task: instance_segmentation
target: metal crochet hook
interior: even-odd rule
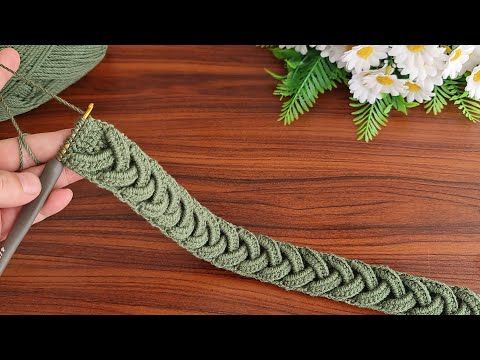
[[[54,187],[63,169],[63,165],[57,158],[51,159],[53,160],[48,161],[40,176],[41,188],[41,192],[34,200],[23,207],[20,212],[7,238],[0,249],[0,277],[8,264],[11,258],[32,225],[34,221]],[[87,119],[93,108],[94,104],[91,102],[82,117],[83,120]]]

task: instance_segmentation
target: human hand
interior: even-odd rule
[[[17,137],[0,141],[0,241],[4,240],[11,229],[22,206],[30,202],[39,195],[41,188],[39,177],[45,165],[43,164],[36,166],[31,158],[24,155],[24,171],[16,172],[19,167],[19,151]],[[54,188],[34,222],[34,224],[64,209],[72,199],[73,193],[70,189],[64,187],[82,178],[70,169],[64,168]],[[71,128],[59,131],[29,135],[26,140],[33,152],[41,163],[45,163],[56,155],[59,149],[70,134]],[[18,69],[20,62],[19,54],[13,49],[8,48],[0,51],[0,62],[14,71]],[[8,72],[0,69],[0,91],[12,76]]]

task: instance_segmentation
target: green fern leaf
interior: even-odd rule
[[[399,95],[397,96],[393,96],[391,97],[392,103],[393,108],[398,111],[403,113],[403,114],[407,115],[407,110],[411,108],[415,107],[419,105],[419,103],[415,102],[407,102],[407,101],[403,96]]]
[[[480,102],[477,101],[468,97],[468,93],[464,92],[463,94],[453,96],[451,100],[454,102],[466,118],[471,121],[475,123],[480,121]]]
[[[302,61],[303,57],[303,55],[293,49],[281,48],[276,47],[271,49],[272,53],[277,59],[284,60],[289,63],[293,66],[295,66]]]
[[[435,115],[439,114],[447,104],[447,100],[449,100],[452,95],[451,91],[448,85],[445,83],[440,86],[435,86],[433,91],[434,95],[430,100],[426,102],[424,107],[427,114],[431,112]]]
[[[475,123],[480,121],[480,102],[469,97],[469,94],[465,91],[466,83],[466,75],[459,78],[454,80],[448,79],[452,95],[450,96],[450,100],[456,105],[465,117],[469,120]]]
[[[274,72],[268,69],[264,69],[267,73],[275,79],[275,80],[282,81],[284,80],[286,76],[285,75],[281,75]]]
[[[389,95],[385,95],[382,99],[377,99],[374,104],[366,103],[360,103],[356,100],[352,98],[349,99],[353,102],[349,105],[356,109],[352,114],[354,117],[353,121],[357,128],[357,140],[361,140],[368,142],[374,139],[378,134],[382,127],[386,126],[389,113],[394,105],[395,100]]]
[[[328,59],[323,58],[315,51],[310,51],[295,67],[291,67],[287,75],[277,87],[273,94],[283,97],[290,97],[282,105],[281,111],[279,119],[286,124],[290,124],[314,106],[319,93],[323,93],[328,90],[332,90],[339,83],[345,81],[346,77],[346,72],[330,62]]]

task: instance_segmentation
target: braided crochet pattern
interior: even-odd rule
[[[197,201],[181,186],[153,159],[148,156],[133,142],[111,125],[90,117],[77,123],[58,158],[66,166],[103,188],[108,190],[169,237],[196,256],[209,262],[216,266],[290,290],[294,290],[314,296],[321,296],[358,306],[395,314],[461,315],[480,314],[480,297],[468,289],[444,284],[436,281],[395,271],[385,266],[366,264],[358,260],[352,260],[275,240],[267,236],[255,234],[241,227],[234,225],[215,215]]]

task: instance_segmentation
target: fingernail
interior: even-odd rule
[[[16,173],[17,177],[18,177],[23,189],[24,193],[29,194],[37,194],[41,191],[41,186],[39,178],[35,175],[31,173],[23,172],[25,173]]]

